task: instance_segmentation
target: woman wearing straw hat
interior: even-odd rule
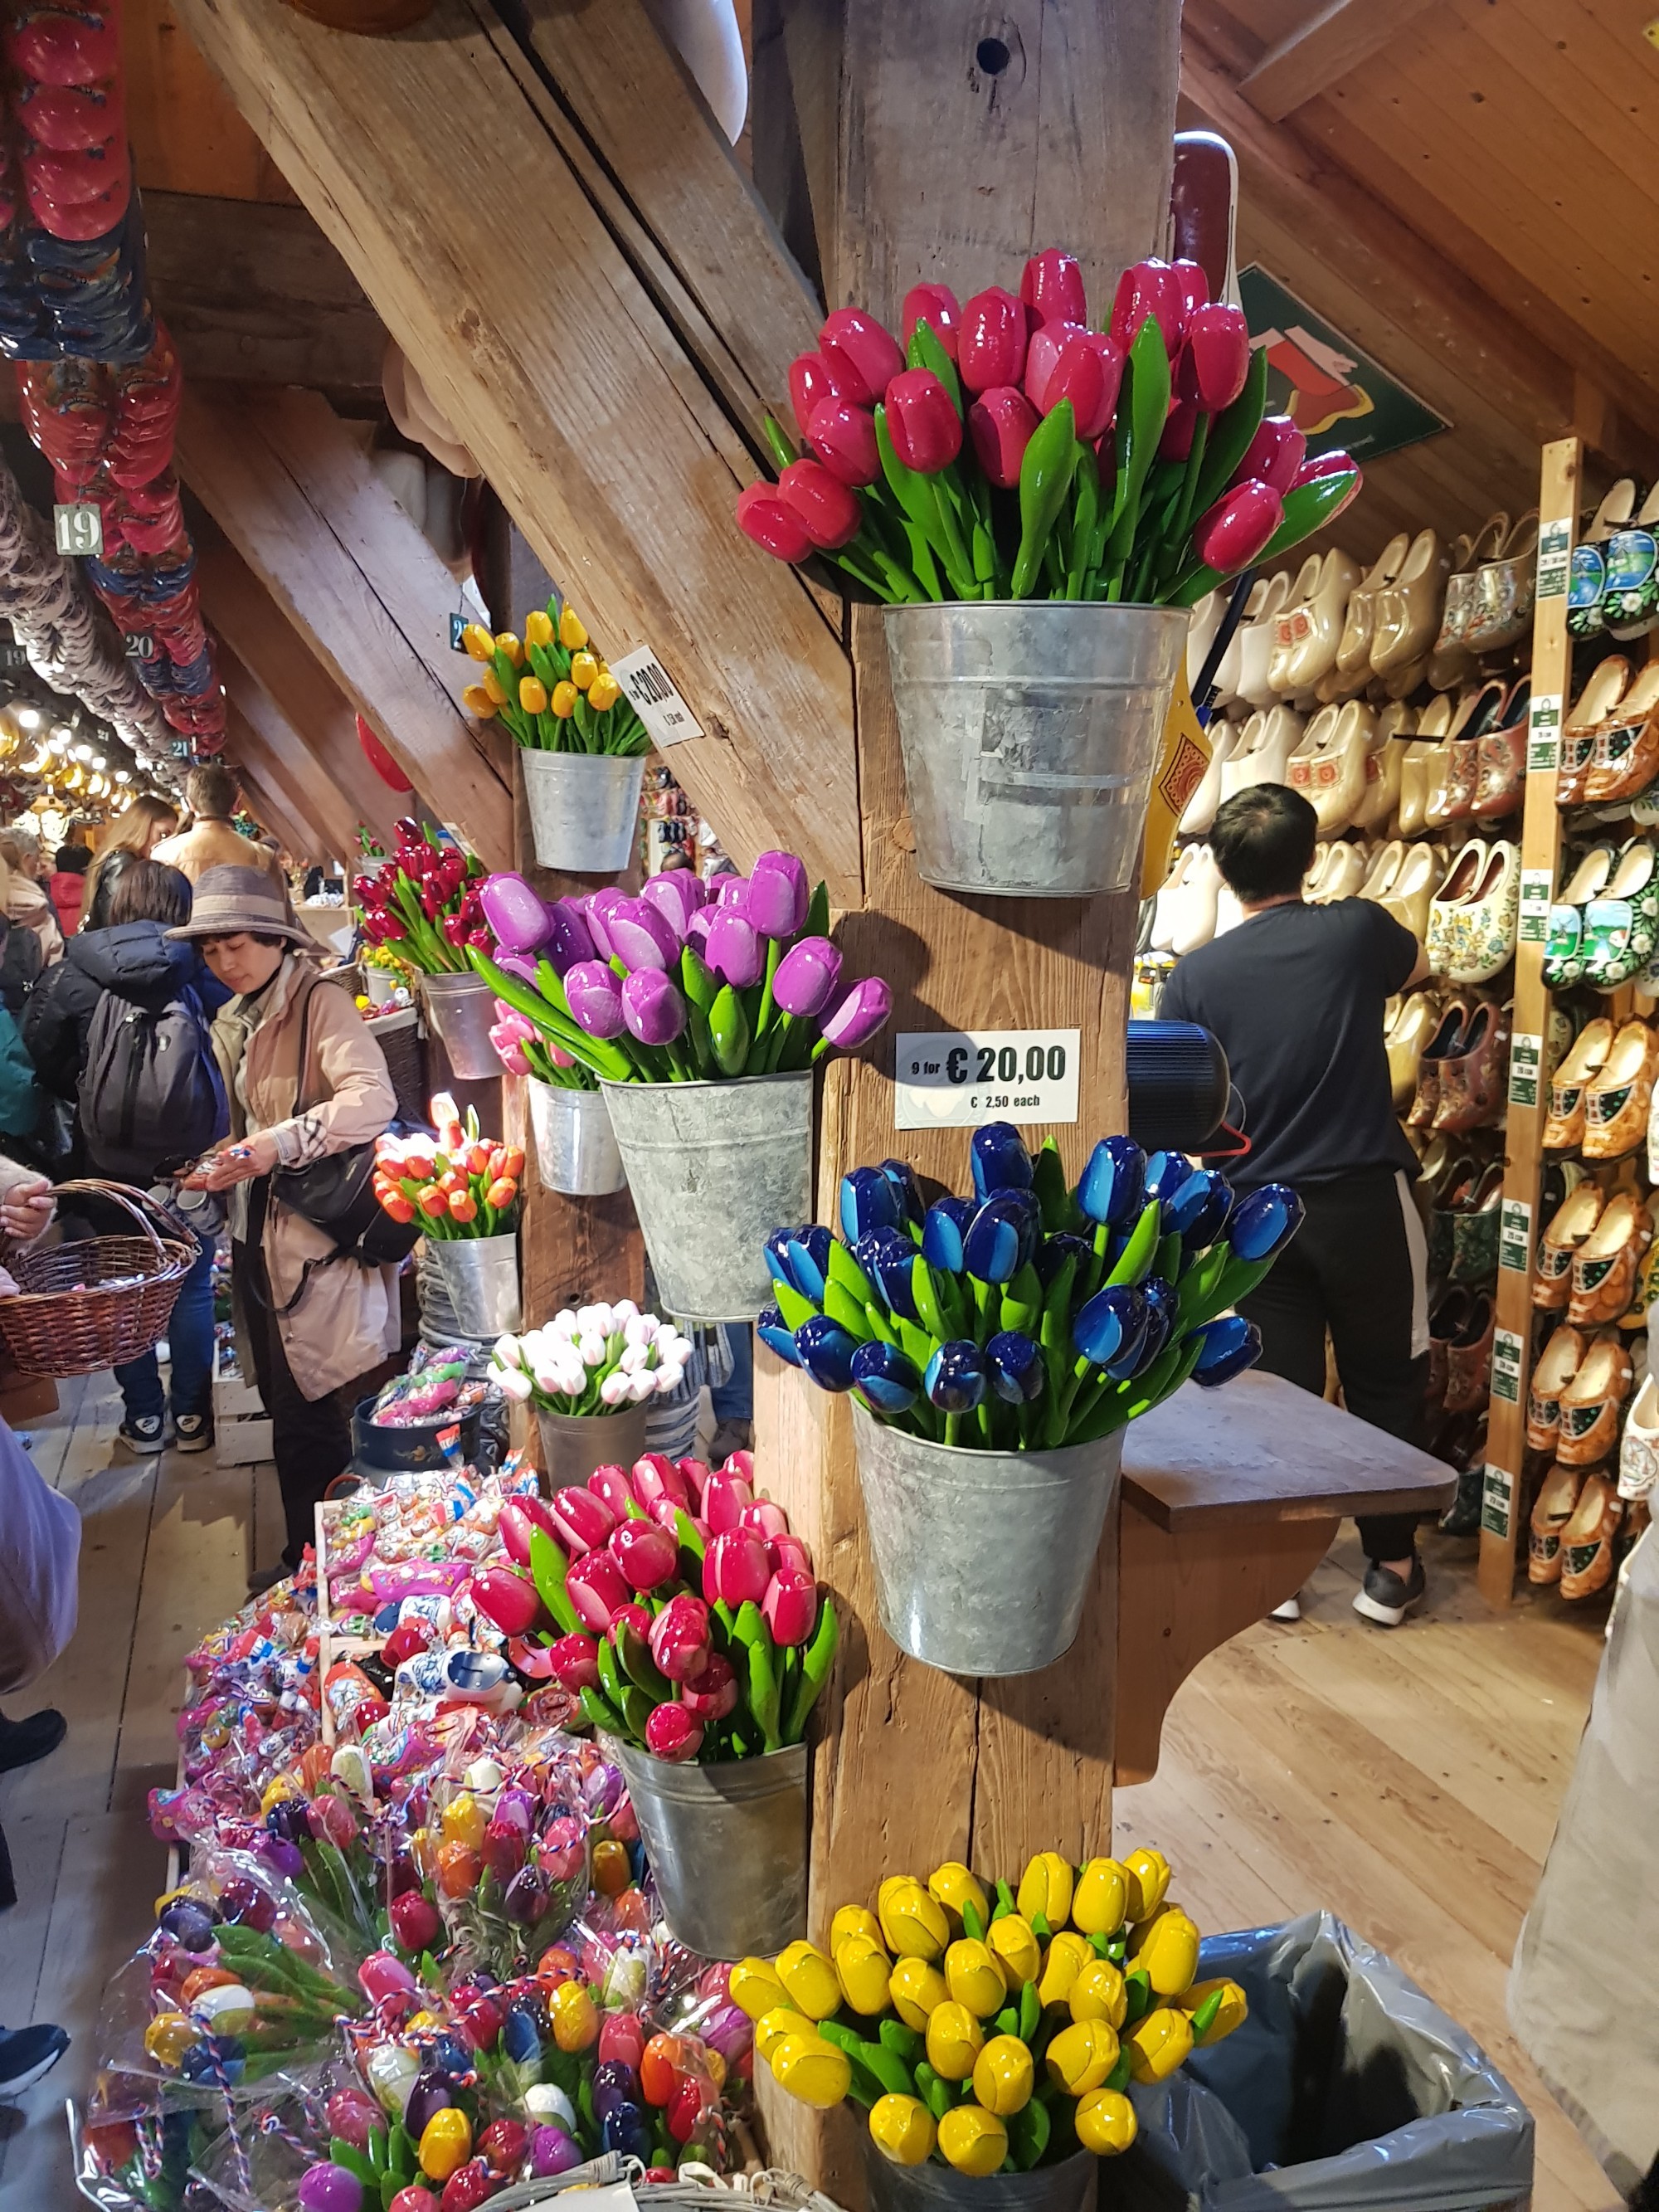
[[[377,1138],[397,1114],[395,1092],[380,1049],[345,990],[317,976],[308,934],[290,914],[278,881],[258,866],[212,866],[198,878],[190,921],[168,934],[197,940],[211,970],[234,995],[215,1020],[213,1039],[231,1103],[232,1139],[205,1160],[192,1185],[229,1193],[234,1287],[261,1394],[273,1422],[273,1451],[288,1528],[283,1572],[293,1569],[313,1534],[314,1505],[350,1460],[349,1412],[368,1375],[399,1348],[400,1328],[395,1267],[371,1267],[336,1254],[332,1237],[270,1194],[275,1169],[302,1166]],[[278,1578],[275,1574],[252,1578],[256,1589]]]

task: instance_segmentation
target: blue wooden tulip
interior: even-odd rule
[[[926,1212],[926,1202],[915,1171],[908,1163],[890,1158],[880,1163],[880,1171],[890,1182],[899,1201],[902,1219],[921,1224]]]
[[[976,1211],[963,1237],[963,1265],[969,1273],[986,1284],[1008,1282],[1034,1255],[1041,1218],[1035,1200],[1026,1190],[1011,1188],[994,1192]]]
[[[981,1201],[996,1192],[1013,1189],[1028,1190],[1033,1186],[1034,1165],[1024,1142],[1012,1125],[1000,1121],[981,1126],[973,1134],[970,1146],[970,1163],[975,1194]]]
[[[604,2148],[647,2163],[653,2155],[652,2132],[641,2107],[633,2102],[623,2102],[606,2113],[600,2125]]]
[[[1228,1240],[1237,1259],[1255,1262],[1280,1251],[1299,1227],[1304,1209],[1294,1191],[1281,1184],[1268,1184],[1246,1194],[1235,1207],[1229,1226]]]
[[[799,1368],[801,1364],[792,1332],[788,1329],[777,1306],[772,1304],[763,1309],[757,1319],[756,1328],[763,1341],[789,1364]]]
[[[969,1340],[956,1339],[941,1345],[930,1359],[924,1377],[924,1389],[932,1405],[948,1414],[958,1414],[973,1410],[984,1400],[987,1385],[985,1356],[979,1347]]]
[[[1039,1346],[1022,1332],[1001,1331],[990,1337],[985,1350],[991,1383],[999,1396],[1012,1405],[1033,1401],[1042,1395],[1046,1381],[1046,1368]]]
[[[922,1254],[930,1266],[942,1273],[955,1274],[964,1267],[963,1237],[977,1209],[973,1200],[947,1196],[928,1208],[923,1224]]]
[[[1149,1365],[1165,1348],[1176,1322],[1179,1297],[1174,1285],[1160,1276],[1151,1276],[1139,1286],[1148,1310],[1147,1333],[1141,1346],[1140,1368]]]
[[[1206,1322],[1194,1334],[1204,1340],[1192,1377],[1206,1389],[1220,1386],[1256,1363],[1262,1349],[1260,1332],[1255,1324],[1239,1315],[1226,1315]]]
[[[1080,1178],[1076,1194],[1081,1210],[1091,1221],[1119,1228],[1138,1216],[1143,1203],[1142,1194],[1146,1164],[1142,1149],[1127,1136],[1112,1136],[1097,1141]]]
[[[879,1291],[892,1312],[911,1321],[918,1318],[911,1284],[916,1249],[909,1236],[901,1230],[881,1229],[870,1231],[854,1247],[854,1257]]]
[[[1115,1364],[1137,1355],[1146,1332],[1148,1314],[1147,1303],[1141,1291],[1129,1285],[1104,1288],[1085,1302],[1072,1323],[1074,1347],[1083,1357],[1111,1372]]]
[[[1206,1208],[1210,1200],[1209,1170],[1196,1169],[1176,1183],[1172,1190],[1163,1199],[1159,1225],[1163,1233],[1184,1234]]]
[[[891,1415],[907,1412],[921,1393],[922,1377],[915,1364],[901,1350],[877,1340],[859,1346],[850,1363],[854,1391],[876,1413]]]
[[[816,1304],[823,1305],[830,1237],[827,1230],[814,1226],[804,1228],[787,1241],[787,1257],[790,1279],[798,1291]]]
[[[786,1227],[778,1227],[766,1237],[763,1249],[765,1263],[773,1281],[793,1286],[788,1259],[788,1247],[796,1232]]]
[[[852,1362],[858,1341],[837,1323],[821,1315],[809,1318],[794,1332],[794,1342],[800,1365],[820,1388],[834,1392],[843,1392],[852,1388]]]
[[[1166,1234],[1172,1226],[1168,1217],[1169,1207],[1195,1172],[1195,1164],[1185,1153],[1172,1150],[1155,1151],[1147,1159],[1143,1202],[1157,1199],[1164,1210],[1161,1217],[1161,1226]]]
[[[1233,1209],[1235,1195],[1231,1186],[1217,1170],[1200,1169],[1182,1189],[1177,1203],[1185,1218],[1177,1226],[1186,1251],[1193,1255],[1208,1249],[1221,1236]],[[1195,1187],[1202,1185],[1202,1194],[1196,1206],[1188,1203]]]
[[[842,1235],[849,1247],[855,1246],[860,1237],[878,1227],[899,1227],[902,1220],[900,1199],[892,1183],[879,1168],[866,1166],[854,1169],[843,1176],[840,1187],[839,1215]]]
[[[517,2064],[540,2058],[542,2042],[536,2021],[527,2008],[514,2003],[507,2008],[501,2034],[501,2045],[507,2057]]]
[[[1068,1255],[1073,1257],[1079,1266],[1091,1255],[1091,1248],[1084,1238],[1060,1231],[1044,1238],[1039,1244],[1033,1256],[1035,1269],[1044,1289],[1048,1289]]]

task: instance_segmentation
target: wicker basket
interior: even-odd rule
[[[429,1091],[424,1039],[420,1030],[418,1011],[412,1006],[378,1018],[367,1024],[370,1033],[380,1043],[396,1095],[400,1118],[424,1125],[428,1119]]]
[[[55,1197],[83,1193],[118,1205],[133,1217],[143,1235],[102,1236],[18,1252],[8,1263],[22,1295],[0,1299],[0,1340],[21,1370],[61,1377],[101,1371],[152,1349],[165,1334],[173,1303],[198,1249],[184,1240],[158,1236],[147,1214],[156,1213],[166,1227],[173,1226],[143,1192],[100,1178],[69,1180],[56,1187]]]

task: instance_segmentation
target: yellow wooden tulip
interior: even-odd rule
[[[1177,2070],[1190,2054],[1193,2044],[1190,2023],[1185,2013],[1166,2005],[1150,2011],[1128,2031],[1124,2042],[1129,2052],[1133,2078],[1147,2085],[1163,2081]]]
[[[599,713],[607,712],[616,705],[621,696],[621,686],[608,669],[601,667],[588,689],[589,708]]]
[[[750,1955],[732,1965],[728,1983],[730,1996],[754,2021],[775,2008],[793,2008],[789,1996],[772,1963]]]
[[[1072,1931],[1061,1930],[1050,1942],[1037,1984],[1038,1997],[1044,2006],[1066,2004],[1072,1985],[1082,1969],[1095,1960],[1096,1954],[1085,1938]]]
[[[835,1953],[835,1972],[849,2008],[863,2015],[874,2016],[889,2009],[892,1963],[879,1942],[860,1932],[846,1938]]]
[[[973,1939],[963,1938],[950,1945],[945,1952],[943,1968],[949,1996],[981,2018],[988,2019],[1001,2009],[1007,1998],[1007,1987],[1000,1969],[986,1943]]]
[[[1113,1936],[1124,1923],[1127,1912],[1129,1877],[1121,1863],[1108,1856],[1091,1859],[1085,1867],[1076,1886],[1072,1905],[1072,1917],[1074,1926],[1085,1935]]]
[[[980,2106],[1006,2119],[1020,2111],[1030,2101],[1034,2087],[1034,2063],[1030,2048],[1017,2035],[998,2035],[985,2044],[975,2063],[972,2077],[975,2095]]]
[[[464,686],[462,696],[464,702],[473,714],[481,720],[492,719],[498,712],[497,703],[483,684]]]
[[[495,649],[495,640],[487,629],[477,623],[468,623],[462,630],[462,641],[468,654],[477,661],[486,665],[491,661]]]
[[[559,641],[568,650],[574,652],[587,645],[588,635],[584,625],[567,604],[561,611],[558,625]]]
[[[417,2155],[421,2170],[428,2178],[441,2184],[447,2180],[470,2157],[471,2147],[471,2127],[465,2112],[451,2106],[434,2113],[420,2136]]]
[[[941,1958],[950,1940],[950,1929],[944,1910],[920,1883],[913,1880],[901,1882],[890,1892],[884,1883],[879,1909],[880,1923],[889,1951],[900,1957],[916,1957],[932,1962]]]
[[[1164,1997],[1178,1997],[1190,1986],[1196,1972],[1200,1933],[1190,1917],[1177,1905],[1161,1909],[1134,1947],[1130,1965],[1146,1972],[1153,1993]]]
[[[788,2005],[781,2005],[764,2014],[755,2025],[754,2045],[762,2059],[769,2062],[772,2052],[787,2036],[816,2033],[816,2023]]]
[[[1143,1846],[1127,1854],[1122,1863],[1129,1884],[1127,1908],[1128,1920],[1135,1923],[1151,1917],[1163,1903],[1171,1877],[1168,1861],[1158,1850]]]
[[[1009,1913],[990,1923],[986,1941],[997,1960],[1012,1990],[1037,1978],[1042,1966],[1042,1948],[1029,1923],[1018,1913]]]
[[[483,687],[489,699],[497,707],[507,703],[507,694],[495,669],[491,666],[485,669],[482,680]]]
[[[550,710],[556,718],[568,719],[574,716],[578,693],[575,685],[567,679],[556,684],[550,696]]]
[[[1106,2021],[1115,2030],[1122,2028],[1127,2014],[1127,1993],[1123,1975],[1118,1967],[1109,1961],[1097,1958],[1083,1967],[1072,1984],[1067,2000],[1073,2020],[1099,2019]]]
[[[844,2100],[851,2086],[851,2063],[845,2052],[815,2033],[785,2037],[774,2049],[768,2062],[776,2081],[787,2093],[817,2110],[830,2110]]]
[[[540,680],[532,676],[520,678],[519,684],[519,703],[523,711],[531,714],[538,714],[546,711],[548,702],[548,692]]]
[[[504,655],[514,668],[520,665],[523,659],[523,647],[518,636],[509,631],[496,634],[494,642],[496,651]]]
[[[1194,2023],[1195,2046],[1206,2047],[1223,2039],[1242,2024],[1248,2014],[1248,2002],[1243,1988],[1231,1978],[1223,1978],[1193,1983],[1178,1998],[1179,2007]],[[1219,1999],[1207,2025],[1200,2031],[1195,2019],[1213,1996]]]
[[[1090,2092],[1079,2100],[1074,2117],[1076,2130],[1081,2145],[1098,2156],[1113,2156],[1127,2149],[1135,2139],[1138,2125],[1133,2106],[1123,2094],[1102,2087]]]
[[[1001,2119],[976,2105],[963,2105],[946,2112],[939,2125],[939,2148],[943,2157],[956,2171],[977,2178],[986,2178],[999,2172],[1008,2155],[1007,2131]]]
[[[879,1924],[874,1914],[863,1905],[850,1904],[838,1909],[833,1917],[830,1935],[829,1948],[832,1958],[845,1941],[853,1935],[861,1935],[879,1944],[882,1939]]]
[[[953,1917],[955,1924],[961,1925],[964,1904],[971,1905],[982,1928],[990,1920],[990,1905],[982,1886],[967,1866],[958,1862],[945,1862],[929,1875],[927,1886],[930,1894]]]
[[[878,2099],[870,2111],[869,2132],[877,2147],[891,2163],[904,2166],[921,2166],[931,2156],[938,2135],[931,2112],[918,2099],[891,2093]]]
[[[1119,2036],[1103,2019],[1073,2022],[1054,2038],[1046,2048],[1046,2063],[1050,2075],[1066,2093],[1075,2097],[1102,2086],[1118,2062]]]
[[[598,659],[592,653],[579,651],[573,655],[570,672],[570,679],[580,690],[586,691],[598,673]]]
[[[963,2004],[951,2001],[934,2008],[925,2030],[927,2063],[943,2080],[963,2081],[971,2075],[984,2043],[979,2020]]]
[[[949,1994],[942,1974],[937,1967],[921,1959],[911,1957],[896,1960],[889,1983],[890,2000],[903,2023],[918,2033],[925,2032],[932,2012],[947,2002]]]
[[[775,1962],[776,1972],[791,2003],[814,2021],[830,2018],[841,2008],[842,1992],[834,1963],[809,1942],[802,1939],[787,1946]]]
[[[552,620],[544,610],[533,610],[525,617],[524,634],[526,644],[544,649],[552,644],[556,634]]]
[[[1054,1930],[1063,1927],[1070,1915],[1074,1879],[1072,1864],[1056,1852],[1038,1853],[1029,1863],[1022,1876],[1017,1894],[1018,1909],[1028,1920],[1041,1912]]]

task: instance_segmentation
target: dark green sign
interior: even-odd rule
[[[1310,455],[1343,447],[1359,460],[1377,458],[1444,431],[1452,426],[1388,374],[1381,366],[1258,266],[1251,264],[1238,272],[1239,292],[1254,345],[1266,348],[1269,364],[1269,412],[1288,413],[1305,433]]]

